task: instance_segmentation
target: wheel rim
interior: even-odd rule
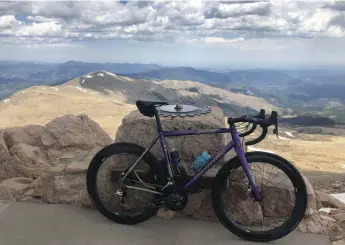
[[[96,194],[103,207],[108,211],[116,215],[128,215],[136,213],[144,213],[148,209],[153,209],[153,202],[155,194],[138,190],[128,189],[126,191],[127,196],[124,203],[121,203],[121,199],[124,195],[115,194],[120,190],[124,191],[115,179],[111,180],[111,170],[115,169],[123,172],[130,164],[134,163],[139,156],[137,154],[123,153],[119,153],[103,159],[102,163],[95,174],[96,182]],[[154,179],[152,171],[150,171],[150,166],[142,159],[134,171],[143,170]],[[142,184],[130,181],[126,183],[131,182],[133,186],[144,188]],[[136,178],[132,172],[126,179],[127,180]]]
[[[220,204],[222,212],[223,222],[232,223],[237,229],[256,236],[265,236],[270,235],[276,232],[280,229],[291,229],[297,221],[292,218],[302,205],[298,205],[298,201],[301,196],[293,180],[294,176],[292,176],[288,168],[265,162],[253,161],[249,163],[253,178],[262,193],[263,197],[260,202],[256,202],[248,189],[249,183],[241,167],[239,166],[228,173],[227,179],[222,186],[222,190],[219,191],[221,200]],[[286,199],[290,196],[290,202]],[[285,183],[285,187],[280,185]],[[229,190],[234,193],[228,193]],[[225,186],[230,188],[224,188]]]

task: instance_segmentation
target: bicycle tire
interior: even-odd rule
[[[156,214],[159,208],[154,206],[140,211],[142,212],[131,213],[127,212],[121,213],[115,213],[108,210],[102,202],[99,197],[97,193],[97,188],[96,183],[97,175],[98,171],[104,160],[115,154],[124,153],[128,153],[133,154],[139,157],[145,152],[145,148],[141,146],[136,144],[123,142],[114,143],[105,147],[98,152],[93,158],[88,168],[87,173],[86,181],[88,193],[97,210],[103,215],[107,218],[115,222],[115,223],[131,225],[137,224],[143,222],[147,220]],[[164,170],[161,165],[158,164],[158,160],[149,151],[142,157],[146,164],[148,164],[156,182],[151,184],[164,185],[165,180],[164,178],[165,174]]]
[[[248,163],[257,161],[271,164],[277,167],[287,174],[292,183],[297,191],[298,195],[296,198],[296,206],[290,218],[286,224],[273,230],[275,231],[263,234],[259,234],[259,232],[250,232],[247,230],[242,229],[228,218],[223,208],[221,197],[221,191],[225,178],[227,178],[230,172],[241,166],[239,158],[235,157],[226,162],[217,173],[212,191],[212,202],[215,213],[220,222],[231,232],[239,237],[249,241],[258,242],[267,242],[279,239],[287,235],[296,228],[303,218],[306,211],[308,198],[307,193],[307,189],[303,178],[299,171],[287,160],[275,154],[258,152],[245,153]]]

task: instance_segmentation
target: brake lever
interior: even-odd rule
[[[273,134],[275,134],[279,140],[278,129],[278,113],[275,111],[273,111],[271,115],[271,118],[270,118],[274,124],[275,126],[275,128],[273,130]]]
[[[277,124],[276,122],[275,127],[273,130],[274,135],[275,134],[278,139],[279,139],[278,132],[278,122]]]

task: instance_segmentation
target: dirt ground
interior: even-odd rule
[[[81,114],[85,114],[102,126],[103,129],[113,138],[118,127],[122,122],[123,117],[136,108],[135,105],[126,104],[115,98],[103,96],[99,95],[95,92],[73,86],[66,86],[55,87],[43,86],[32,87],[17,93],[6,103],[0,102],[0,112],[2,116],[0,123],[0,129],[4,128],[29,125],[32,124],[44,125],[57,117],[69,114],[77,115]]]

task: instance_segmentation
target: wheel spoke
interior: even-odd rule
[[[224,165],[225,171],[232,183],[228,190],[220,191],[222,199],[219,206],[215,201],[215,208],[220,208],[225,211],[217,212],[218,218],[230,221],[224,223],[227,228],[232,231],[236,227],[243,231],[241,236],[255,240],[261,236],[260,241],[269,241],[271,237],[283,236],[290,232],[294,227],[294,222],[298,222],[304,217],[303,213],[296,214],[292,211],[297,207],[300,209],[305,206],[306,200],[296,200],[296,189],[292,180],[301,176],[295,174],[294,169],[283,164],[290,164],[272,157],[258,156],[248,156],[247,160],[250,167],[253,179],[260,191],[262,198],[259,202],[255,201],[252,192],[246,190],[246,184],[243,180],[248,183],[248,179],[244,178],[242,173],[237,171],[242,168],[240,163],[236,164],[232,163],[231,167]],[[267,168],[265,165],[271,165]],[[271,235],[277,233],[278,235]]]
[[[102,155],[96,155],[93,159],[89,167],[87,177],[87,185],[90,196],[97,209],[105,216],[114,221],[120,223],[132,224],[142,222],[151,217],[157,212],[158,208],[154,206],[155,194],[151,192],[158,188],[164,186],[164,180],[165,173],[162,167],[155,163],[159,162],[150,153],[146,154],[140,160],[131,173],[125,178],[125,182],[120,186],[117,178],[121,176],[111,175],[112,171],[119,173],[131,166],[130,164],[137,161],[144,152],[146,150],[134,144],[125,143],[124,145],[118,144],[107,146],[107,150],[100,151]],[[127,188],[130,186],[135,188]],[[150,190],[150,192],[145,191]]]

